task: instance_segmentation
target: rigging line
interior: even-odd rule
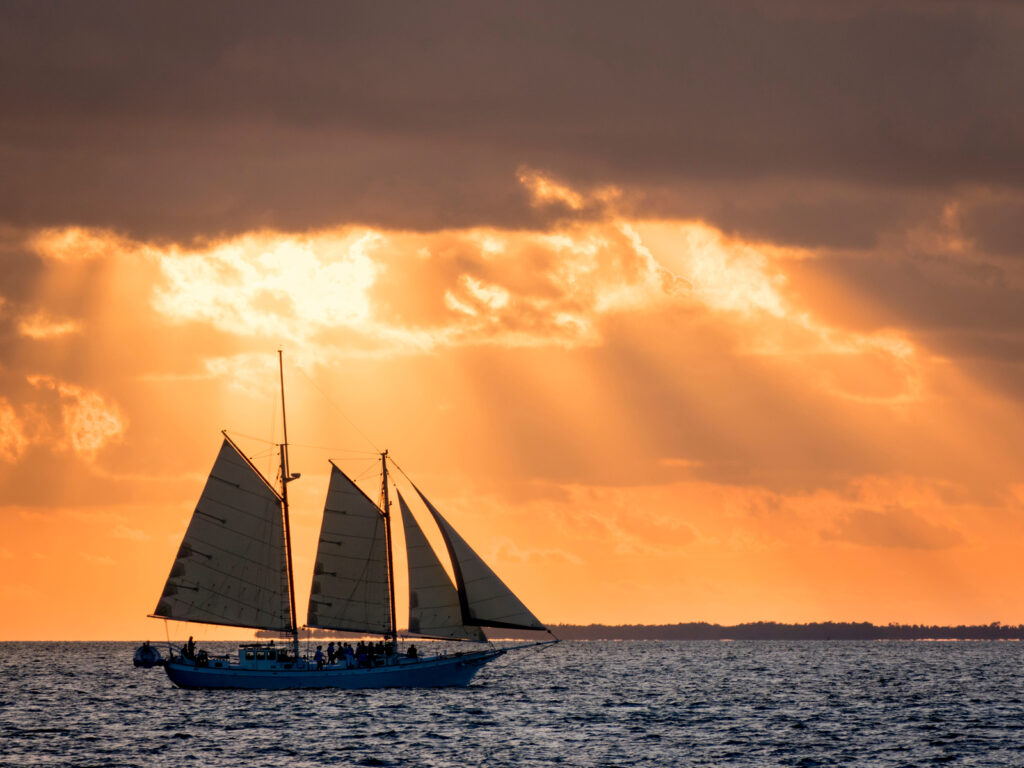
[[[226,432],[241,437],[262,443],[273,446],[277,445],[277,443],[271,440],[250,435],[233,430],[223,430]]]
[[[372,446],[375,452],[381,453],[376,445],[345,413],[300,367],[295,368],[320,394],[355,431],[368,443]]]
[[[326,446],[315,445],[292,442],[289,447],[297,447],[324,451],[334,455],[341,453],[345,453],[361,457],[379,457],[379,452],[371,451],[362,451]]]
[[[272,409],[270,429],[270,433],[273,446],[277,442],[273,440],[276,436],[276,413],[277,399],[275,396],[272,400]],[[269,451],[267,455],[267,476],[271,473],[273,466],[273,452]]]
[[[395,469],[415,488],[415,483],[411,479],[397,463],[389,454],[388,459]]]

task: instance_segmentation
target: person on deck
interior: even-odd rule
[[[406,653],[407,658],[417,658],[418,652],[416,646],[413,644],[408,647]]]
[[[319,671],[323,670],[324,664],[324,655],[322,650],[322,646],[318,645],[314,658],[317,665],[317,670]]]
[[[336,657],[335,643],[331,641],[328,646],[327,653],[328,664],[334,664]]]

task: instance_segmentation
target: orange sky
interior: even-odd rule
[[[330,456],[376,493],[372,453],[385,447],[443,513],[543,621],[625,623],[853,620],[942,623],[1024,622],[1024,359],[1024,134],[1018,108],[1024,85],[1024,5],[987,0],[645,2],[292,4],[250,0],[242,12],[187,0],[173,4],[0,3],[0,639],[161,638],[152,611],[225,429],[272,474],[268,442],[280,438],[276,351],[284,347],[294,469],[304,476],[291,486],[299,616],[303,616]]]
[[[5,388],[0,400],[0,477],[3,483],[0,607],[3,639],[136,638],[163,635],[159,622],[145,618],[153,608],[224,428],[232,430],[260,467],[273,472],[267,441],[280,437],[275,348],[285,348],[293,467],[304,475],[292,488],[298,602],[304,610],[330,455],[376,494],[371,452],[385,447],[543,621],[629,623],[849,620],[959,623],[1024,621],[1024,599],[1018,595],[1024,513],[1022,405],[898,326],[864,329],[852,319],[872,314],[872,297],[812,276],[817,251],[743,241],[696,220],[640,220],[618,213],[615,189],[570,189],[535,171],[520,178],[536,205],[599,206],[600,214],[541,231],[472,228],[423,233],[354,227],[290,234],[267,230],[189,245],[140,241],[101,230],[54,228],[19,235],[39,268],[19,309],[0,306],[19,339],[3,366]],[[962,248],[940,219],[930,235],[950,249]]]

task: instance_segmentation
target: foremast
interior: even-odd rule
[[[386,450],[381,453],[382,472],[382,499],[381,510],[383,514],[385,526],[390,614],[390,636],[393,650],[397,650],[396,598],[395,593],[395,574],[393,554],[393,536],[391,522],[387,465],[388,451]]]
[[[283,370],[283,352],[279,348],[279,367],[282,411],[283,441],[280,447],[280,466],[282,507],[286,562],[290,616],[290,630],[292,637],[293,650],[295,659],[299,659],[298,625],[297,621],[294,585],[293,562],[291,543],[288,492],[288,483],[298,478],[299,474],[291,475],[288,454],[288,444],[284,387]]]

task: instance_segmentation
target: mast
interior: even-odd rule
[[[279,368],[282,406],[283,442],[280,447],[280,455],[282,486],[282,501],[285,541],[291,629],[293,644],[294,658],[298,661],[299,653],[298,628],[297,624],[292,555],[290,536],[290,529],[288,495],[288,483],[299,476],[290,475],[290,468],[288,458],[288,444],[285,405],[283,370],[283,352],[279,348]]]
[[[388,580],[390,611],[390,632],[393,650],[397,653],[397,633],[395,597],[395,578],[393,562],[392,534],[387,471],[387,449],[381,453],[382,467],[382,505],[385,524],[388,571]]]

